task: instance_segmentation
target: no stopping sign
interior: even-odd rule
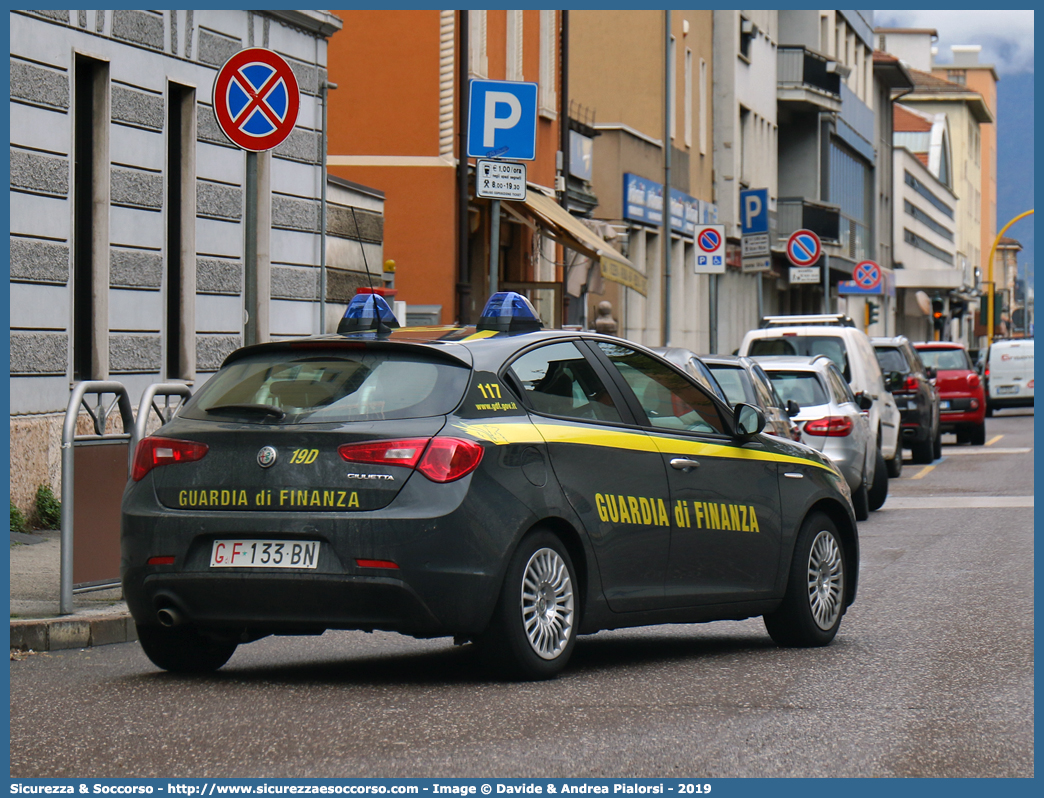
[[[222,130],[229,139],[240,148],[254,152],[270,150],[283,142],[291,133],[296,123],[300,106],[300,96],[297,80],[289,64],[275,52],[264,48],[249,48],[235,53],[221,68],[214,82],[213,103],[215,115]]]

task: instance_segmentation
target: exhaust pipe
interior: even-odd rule
[[[158,610],[157,615],[157,619],[162,626],[170,628],[184,624],[184,619],[180,613],[176,609],[169,607],[165,607]]]

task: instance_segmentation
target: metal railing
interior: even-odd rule
[[[143,392],[135,418],[127,390],[122,383],[114,381],[85,381],[74,384],[65,416],[62,441],[62,497],[59,614],[68,615],[74,612],[73,593],[119,586],[118,520],[115,535],[110,528],[91,542],[93,547],[105,549],[98,558],[111,567],[115,562],[116,572],[93,581],[74,585],[74,546],[77,449],[88,446],[127,445],[126,468],[107,459],[104,474],[88,474],[88,484],[92,479],[104,481],[105,496],[91,496],[104,504],[108,520],[118,516],[118,501],[131,468],[137,443],[146,436],[150,420],[154,413],[161,425],[170,420],[191,394],[188,386],[180,383],[159,383],[148,386]],[[77,435],[77,427],[84,410],[91,421],[93,434]],[[115,409],[119,411],[122,432],[108,431]],[[111,484],[117,473],[122,477],[118,484]],[[115,509],[106,503],[117,502]],[[179,401],[171,402],[172,397],[180,397]],[[166,400],[161,403],[157,401],[160,396]],[[94,397],[93,406],[87,397]]]
[[[73,539],[75,502],[74,497],[75,449],[77,444],[129,442],[134,421],[129,395],[122,383],[111,381],[84,381],[74,385],[65,416],[62,441],[62,493],[59,612],[63,615],[71,614],[73,610],[73,586],[74,554]],[[78,436],[76,431],[81,409],[85,410],[93,423],[94,435]],[[118,407],[123,433],[107,433],[108,422],[113,410]],[[95,396],[97,400],[93,408],[86,400],[88,395]],[[111,394],[114,398],[106,405],[102,398]]]
[[[184,403],[192,395],[189,386],[181,383],[157,383],[148,386],[141,396],[130,442],[130,449],[128,459],[128,470],[132,467],[137,443],[146,436],[150,419],[154,412],[161,425],[170,421]],[[162,407],[155,401],[162,396],[165,400]],[[180,400],[172,404],[171,397],[180,397]]]
[[[840,100],[840,76],[835,72],[827,72],[828,59],[800,46],[779,46],[777,50],[777,85],[781,88],[809,88],[819,90]]]

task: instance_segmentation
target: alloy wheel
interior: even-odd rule
[[[558,553],[550,548],[541,548],[531,556],[524,571],[521,593],[521,610],[524,630],[532,650],[542,659],[551,660],[559,656],[565,649],[573,634],[574,606],[573,588],[566,563]]]
[[[844,588],[844,575],[841,551],[837,541],[831,533],[825,530],[819,532],[811,547],[808,565],[808,596],[813,619],[821,629],[828,630],[835,624],[841,612]]]

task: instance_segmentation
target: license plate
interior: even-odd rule
[[[950,407],[950,401],[946,400],[942,401],[940,401],[940,409],[944,410],[948,410]]]
[[[1004,385],[1002,386],[997,386],[996,391],[997,395],[1004,395],[1017,394],[1019,390],[1019,386],[1013,385]]]
[[[234,567],[267,568],[295,568],[316,569],[320,543],[316,541],[298,541],[255,539],[239,539],[237,540],[216,540],[213,544],[210,564],[211,568]]]

